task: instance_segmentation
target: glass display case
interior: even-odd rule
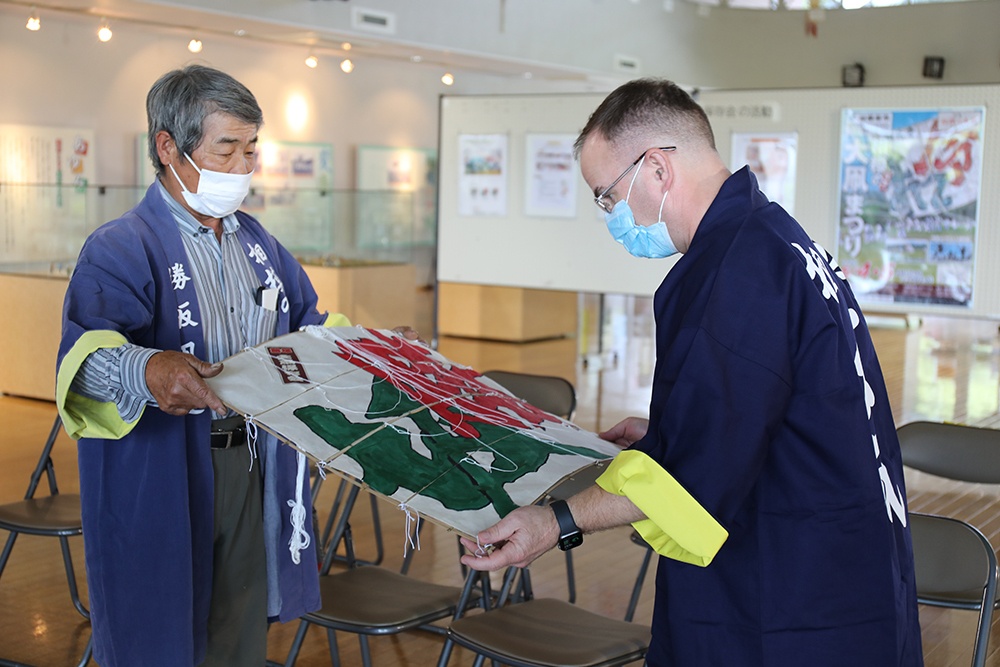
[[[389,327],[414,323],[418,291],[433,282],[434,235],[427,233],[425,220],[417,230],[411,193],[401,192],[253,188],[241,208],[260,220],[271,233],[303,263],[319,297],[319,310],[343,313],[355,323],[371,327]],[[135,206],[143,197],[147,187],[79,185],[36,185],[0,183],[0,308],[15,315],[0,332],[0,342],[8,351],[23,349],[26,343],[39,353],[0,362],[0,392],[51,400],[54,396],[56,351],[59,338],[61,311],[67,282],[85,238],[101,225]]]

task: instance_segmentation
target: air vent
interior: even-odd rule
[[[638,73],[641,69],[641,64],[638,58],[620,54],[616,54],[614,57],[614,69],[618,71],[632,73]]]
[[[395,14],[366,8],[352,7],[352,28],[385,34],[396,34],[396,18]]]

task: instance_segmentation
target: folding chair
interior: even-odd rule
[[[648,648],[651,633],[647,627],[606,617],[583,609],[569,602],[548,598],[539,598],[507,605],[518,573],[524,574],[520,568],[508,568],[496,607],[481,614],[459,617],[450,624],[437,667],[446,667],[456,644],[477,653],[475,666],[480,667],[486,658],[514,667],[614,667],[642,659]],[[459,608],[464,608],[464,597],[469,588],[468,581]]]
[[[441,585],[419,580],[407,575],[413,550],[407,554],[399,573],[380,566],[359,564],[355,557],[348,518],[357,498],[359,487],[351,485],[330,548],[324,561],[320,583],[322,609],[303,616],[284,666],[294,666],[309,624],[315,624],[326,628],[332,666],[339,667],[340,662],[335,633],[340,631],[358,634],[363,667],[372,667],[368,635],[390,635],[414,629],[420,629],[443,634],[445,629],[430,623],[455,615],[460,598],[467,604],[474,604],[487,596],[463,596],[463,587]],[[345,546],[349,570],[328,574],[337,547],[342,540]],[[468,580],[482,580],[484,588],[488,591],[488,577],[473,572]],[[418,520],[417,531],[422,527],[422,520]]]
[[[972,665],[979,667],[985,663],[993,610],[1000,605],[996,592],[997,562],[993,548],[979,530],[967,523],[942,517],[910,513],[917,583],[918,602],[934,606],[979,610],[980,614]],[[898,427],[897,434],[904,465],[929,474],[958,481],[993,484],[1000,483],[1000,431],[956,424],[919,421]]]
[[[979,611],[979,615],[972,666],[983,667],[986,662],[993,610],[997,605],[997,560],[992,545],[980,531],[968,523],[951,518],[910,512],[909,517],[914,556],[918,602],[926,605]]]
[[[89,620],[90,616],[80,597],[72,561],[68,537],[82,534],[81,506],[79,494],[59,494],[51,452],[61,427],[61,419],[56,417],[28,486],[23,500],[0,505],[0,528],[10,532],[0,559],[0,574],[1,578],[19,533],[59,538],[70,596],[74,606],[83,617]],[[48,478],[49,495],[34,497],[43,474]],[[85,665],[89,662],[92,646],[92,638],[86,646],[80,665]],[[18,664],[0,659],[0,665]]]

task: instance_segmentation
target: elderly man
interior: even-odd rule
[[[221,360],[243,348],[309,324],[348,324],[346,318],[317,313],[315,293],[299,263],[253,218],[237,210],[248,190],[263,113],[249,90],[227,74],[197,65],[162,76],[147,94],[149,153],[158,175],[138,207],[95,231],[84,245],[66,296],[56,396],[68,433],[79,440],[80,483],[95,657],[102,667],[265,664],[267,620],[289,620],[320,607],[315,550],[303,502],[309,503],[305,458],[261,432],[249,444],[242,418],[232,416],[203,380],[221,372]]]
[[[648,664],[652,666],[913,666],[922,664],[911,547],[898,445],[881,371],[860,309],[839,267],[782,208],[764,198],[747,167],[731,175],[717,152],[707,116],[684,91],[666,80],[637,80],[616,89],[593,114],[576,142],[581,168],[614,238],[635,256],[657,258],[684,253],[657,290],[654,301],[657,352],[649,419],[629,418],[600,435],[626,447],[593,486],[564,503],[517,509],[478,536],[481,543],[495,545],[492,553],[462,558],[477,570],[524,565],[555,545],[572,549],[585,533],[631,522],[660,555]]]

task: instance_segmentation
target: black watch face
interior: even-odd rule
[[[558,542],[558,546],[563,552],[576,547],[583,543],[583,533],[577,532],[561,537]]]

